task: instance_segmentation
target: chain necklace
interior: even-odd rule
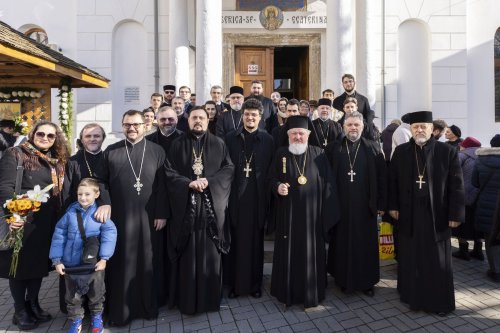
[[[237,130],[235,129],[239,128],[240,122],[241,124],[242,116],[240,116],[240,118],[237,125],[236,125],[233,114],[233,110],[231,108],[231,116],[233,124],[234,129]],[[237,111],[240,112],[242,111]]]
[[[202,146],[201,151],[199,155],[197,155],[195,151],[194,144],[192,148],[193,152],[193,157],[194,161],[192,167],[193,171],[197,178],[198,179],[199,179],[203,172],[204,167],[203,166],[202,160],[203,152],[203,148]]]
[[[89,164],[87,160],[86,154],[86,150],[84,149],[83,148],[83,153],[85,162],[91,178],[95,178],[94,177]]]
[[[326,137],[323,130],[322,121],[324,124],[326,121],[326,120],[324,121],[320,119],[320,122],[318,122],[319,127],[323,138],[324,139],[323,146],[325,146],[326,147],[328,143],[328,137],[329,133],[328,129],[328,125],[327,124]]]
[[[423,181],[426,169],[426,166],[427,160],[424,164],[422,173],[420,173],[419,160],[418,158],[416,144],[415,146],[415,155],[417,167],[418,177],[420,179],[415,182],[419,184],[419,189],[422,189],[422,184],[424,184],[427,182]]]
[[[136,180],[134,187],[137,191],[137,195],[140,195],[141,187],[142,189],[143,185],[140,180],[144,159],[146,147],[146,142],[148,141],[144,138],[143,137],[144,145],[143,152],[140,167],[139,174],[137,175],[134,169],[130,156],[126,142],[128,141],[126,139],[125,142],[125,147],[127,155],[128,160],[130,164],[132,171]]]
[[[250,165],[254,154],[253,151],[249,159],[246,158],[246,155],[244,155],[246,165],[244,169],[243,170],[246,174],[246,178],[249,178],[249,175],[252,170],[250,167]]]
[[[298,165],[296,158],[294,154],[292,154],[293,158],[299,174],[300,175],[297,179],[298,183],[301,185],[305,185],[307,182],[307,178],[304,176],[306,163],[307,157],[307,149],[306,149],[304,157],[303,167],[302,168],[302,173]]]
[[[356,175],[357,174],[353,171],[354,165],[356,160],[360,145],[360,142],[358,142],[358,146],[357,146],[354,158],[354,159],[352,162],[351,160],[349,148],[346,139],[346,147],[348,154],[349,163],[350,167],[350,171],[347,173],[350,177],[350,181],[353,182],[354,182],[354,175]],[[353,144],[354,146],[354,143]]]

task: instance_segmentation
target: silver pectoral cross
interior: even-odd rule
[[[326,147],[328,143],[326,137],[324,140],[323,146],[325,146]]]
[[[350,172],[346,173],[350,176],[350,181],[353,182],[354,180],[353,178],[356,174],[351,168]]]
[[[424,184],[427,182],[423,181],[423,177],[424,177],[423,175],[419,175],[419,177],[418,175],[419,180],[415,182],[418,183],[419,183],[419,189],[422,189],[422,184]]]
[[[248,178],[249,177],[249,173],[253,170],[250,167],[250,162],[249,164],[247,161],[246,166],[243,170],[246,174],[246,178]]]
[[[136,188],[137,194],[140,195],[141,187],[142,189],[143,185],[140,180],[140,178],[136,178],[136,181],[134,185],[134,188]]]

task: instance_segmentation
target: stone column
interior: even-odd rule
[[[326,51],[326,81],[323,87],[335,90],[335,95],[339,95],[343,91],[341,81],[342,74],[349,73],[353,74],[353,47],[354,37],[352,27],[353,22],[352,13],[352,0],[327,0],[327,18],[326,41],[327,50]]]
[[[210,87],[216,84],[221,86],[222,78],[222,25],[221,21],[222,9],[222,0],[197,0],[196,5],[196,96],[198,104],[202,104],[206,101],[210,99]]]
[[[380,44],[380,40],[376,38],[376,18],[379,17],[376,12],[376,2],[372,0],[358,0],[356,14],[357,12],[357,25],[356,51],[357,55],[356,78],[356,89],[368,98],[371,108],[374,109],[376,98],[376,66],[375,51]]]
[[[188,35],[188,16],[187,1],[179,1],[169,0],[169,77],[168,82],[161,82],[160,85],[169,84],[174,84],[178,92],[179,87],[185,85],[190,86],[189,46]]]

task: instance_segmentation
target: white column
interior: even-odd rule
[[[354,74],[352,65],[353,61],[353,54],[352,50],[354,37],[352,27],[353,23],[352,12],[352,0],[327,0],[327,23],[326,38],[327,42],[326,61],[326,80],[324,88],[330,88],[334,90],[336,95],[341,94],[342,90],[341,78],[343,74],[348,73]]]
[[[185,85],[190,86],[189,46],[188,35],[188,18],[187,1],[181,1],[169,0],[169,71],[170,73],[168,82],[161,83],[161,85],[166,84],[174,84],[178,92],[179,87]]]
[[[197,0],[196,5],[196,96],[198,104],[202,104],[206,101],[210,99],[210,87],[216,84],[221,86],[222,78],[222,25],[221,21],[222,9],[222,0]]]
[[[357,59],[356,74],[356,90],[367,97],[371,108],[374,109],[376,98],[376,62],[375,51],[380,41],[376,37],[376,17],[379,17],[376,13],[376,2],[372,0],[358,0],[356,13],[357,41],[356,46]]]

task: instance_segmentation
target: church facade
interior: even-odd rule
[[[186,85],[197,95],[197,105],[210,98],[209,90],[212,85],[221,85],[227,94],[231,84],[243,85],[248,96],[250,82],[255,79],[263,80],[266,96],[276,89],[284,96],[294,96],[303,99],[319,99],[322,90],[330,88],[338,95],[342,93],[341,76],[345,73],[352,73],[357,79],[357,90],[367,97],[377,117],[375,123],[382,128],[392,119],[416,110],[432,110],[435,117],[460,127],[465,136],[475,136],[487,147],[491,137],[500,130],[500,3],[495,0],[304,0],[300,1],[192,0],[183,1],[99,0],[44,1],[21,0],[0,5],[0,20],[23,33],[27,33],[111,80],[110,87],[105,89],[77,89],[75,95],[75,134],[88,122],[99,122],[109,132],[121,133],[121,115],[128,109],[143,109],[149,106],[149,97],[154,92],[161,92],[163,84]],[[53,109],[51,119],[57,119],[57,110]]]

